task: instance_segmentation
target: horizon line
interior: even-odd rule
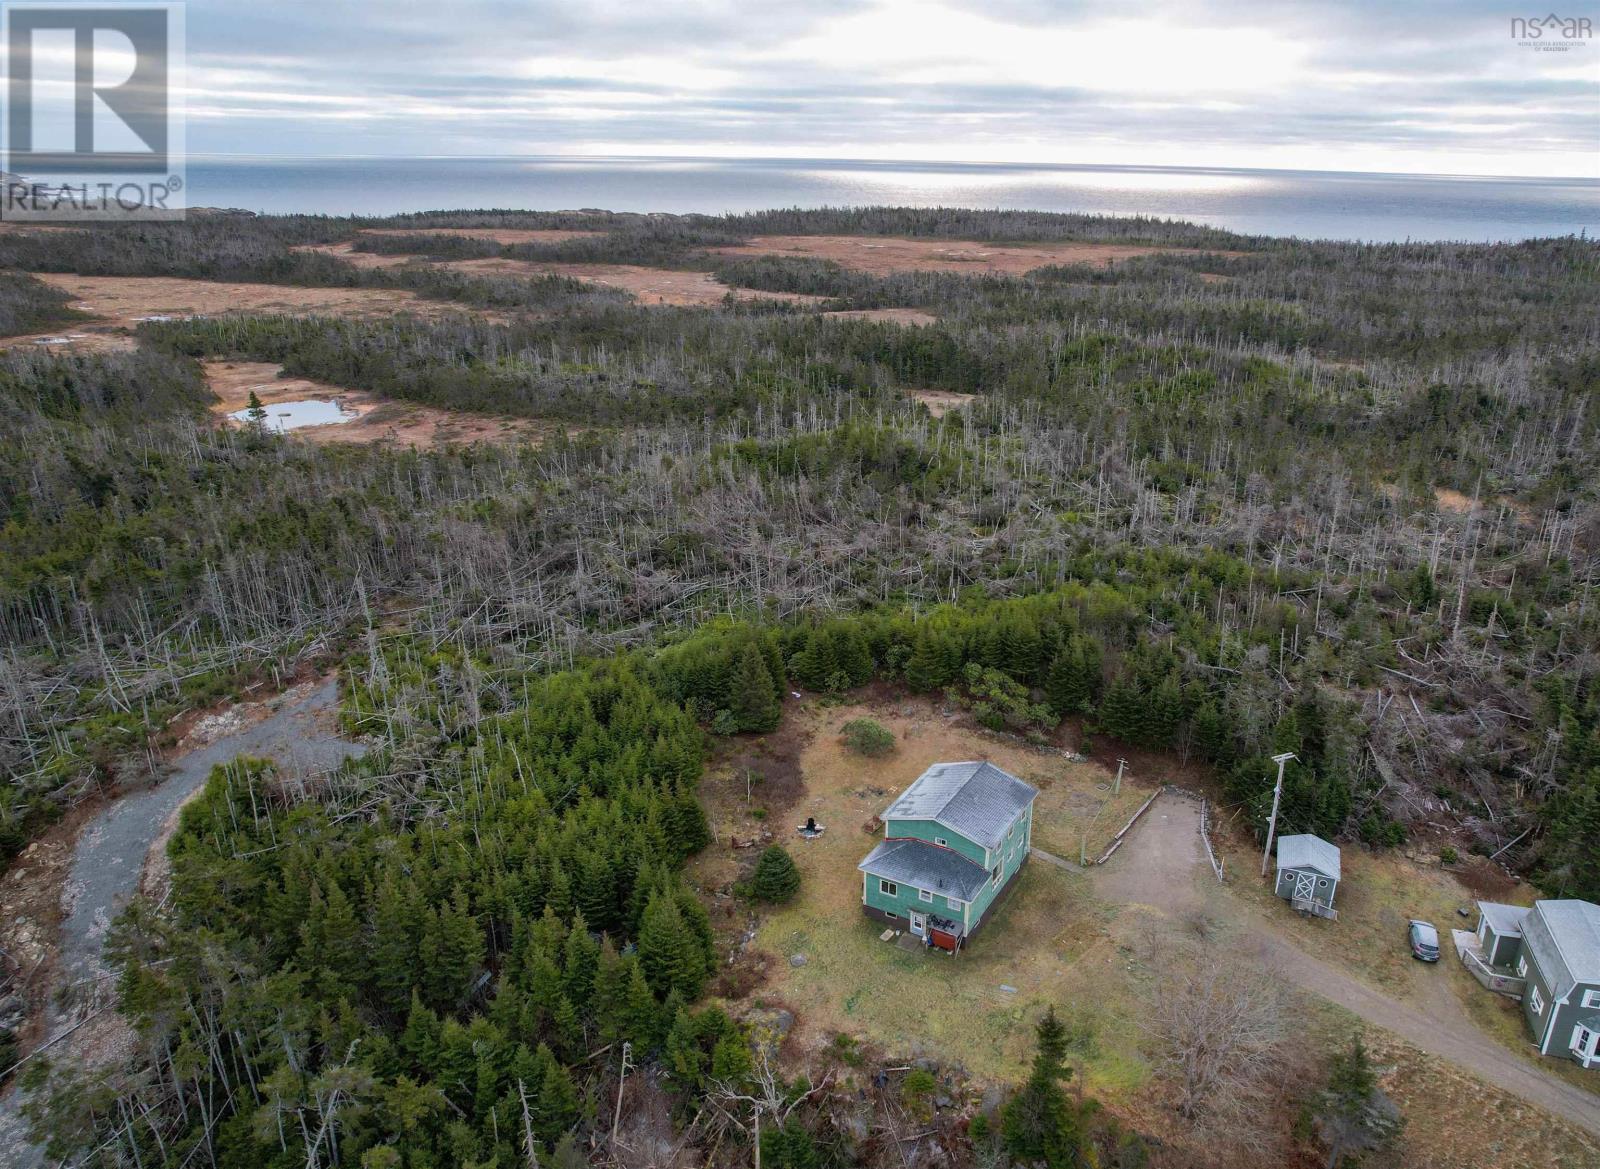
[[[1212,166],[1185,164],[1155,164],[1068,162],[955,161],[932,159],[877,159],[848,156],[806,155],[631,154],[549,153],[458,154],[436,153],[399,154],[342,152],[330,154],[194,151],[187,153],[187,160],[286,161],[475,161],[642,162],[783,164],[820,163],[855,165],[877,169],[915,168],[1138,172],[1264,174],[1308,174],[1412,178],[1463,179],[1487,181],[1576,183],[1600,187],[1600,176],[1578,175],[1507,175],[1470,172],[1357,170],[1317,168]]]

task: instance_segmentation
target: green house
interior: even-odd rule
[[[863,875],[863,908],[868,916],[922,938],[928,944],[955,951],[978,929],[1016,877],[1028,855],[1031,841],[1031,813],[1037,790],[989,762],[938,763],[929,768],[882,813],[885,837],[858,866]]]

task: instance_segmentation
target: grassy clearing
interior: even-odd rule
[[[1098,852],[1147,794],[1127,783],[1115,799],[1105,770],[968,728],[922,699],[872,706],[810,706],[798,715],[809,734],[798,757],[805,793],[772,829],[789,843],[806,881],[796,901],[765,916],[755,945],[775,955],[764,997],[792,1008],[799,1018],[797,1038],[811,1048],[827,1043],[838,1030],[869,1038],[894,1050],[922,1050],[961,1062],[971,1074],[985,1080],[1015,1080],[1031,1055],[1031,1025],[1049,1002],[1078,1013],[1101,1034],[1097,1052],[1084,1063],[1090,1089],[1114,1097],[1144,1083],[1149,1074],[1125,1025],[1138,992],[1117,969],[1127,958],[1111,933],[1112,912],[1092,898],[1086,879],[1041,862],[1028,864],[1012,892],[968,949],[956,958],[907,951],[879,939],[882,927],[863,917],[858,863],[876,838],[861,829],[933,761],[986,758],[1042,788],[1033,830],[1039,846],[1076,858],[1082,822],[1091,822],[1089,849]],[[884,759],[867,759],[849,752],[837,737],[844,722],[871,716],[895,733],[898,748]],[[810,814],[828,828],[822,839],[804,843],[793,836],[793,826]],[[794,954],[806,955],[803,967],[788,962]]]

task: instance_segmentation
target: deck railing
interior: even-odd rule
[[[1332,920],[1336,920],[1338,916],[1337,910],[1311,899],[1299,898],[1290,898],[1291,906],[1298,912],[1310,914]]]
[[[1452,930],[1452,937],[1459,957],[1471,975],[1487,988],[1497,993],[1521,1000],[1525,991],[1525,980],[1488,964],[1483,957],[1476,934],[1468,931]]]

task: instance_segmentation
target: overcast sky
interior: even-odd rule
[[[1600,178],[1600,37],[1561,52],[1537,52],[1514,41],[1510,21],[1527,3],[1370,1],[1340,4],[1195,0],[1186,3],[866,0],[660,2],[459,0],[314,3],[309,0],[207,0],[187,4],[190,153],[339,155],[612,154],[751,156],[1269,167]],[[1562,15],[1600,14],[1563,4]]]

